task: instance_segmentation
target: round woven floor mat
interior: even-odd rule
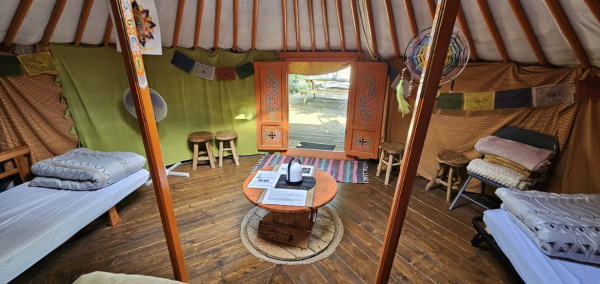
[[[325,206],[318,209],[317,219],[313,228],[309,243],[309,248],[304,249],[256,237],[256,232],[258,228],[258,221],[269,212],[263,208],[256,207],[249,211],[244,218],[241,224],[241,239],[246,248],[256,257],[275,264],[300,265],[314,263],[331,255],[342,240],[344,228],[340,218],[330,209]],[[269,246],[269,254],[260,251],[265,245]]]

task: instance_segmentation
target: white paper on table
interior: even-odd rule
[[[269,188],[266,193],[263,199],[262,204],[278,205],[295,206],[305,206],[306,204],[307,192],[309,191],[303,190],[287,189],[273,188]]]
[[[307,177],[311,177],[314,175],[315,167],[313,166],[301,165],[302,167],[302,176]],[[285,175],[287,175],[287,169],[289,164],[282,164],[278,170],[277,172],[280,174]]]
[[[248,188],[273,188],[276,184],[279,178],[280,174],[281,173],[270,171],[259,171],[251,181],[248,186]]]

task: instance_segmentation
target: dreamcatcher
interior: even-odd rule
[[[427,50],[429,46],[431,37],[431,28],[427,28],[415,35],[408,44],[405,50],[405,67],[402,71],[401,80],[397,89],[397,96],[399,103],[399,108],[403,116],[410,112],[408,103],[406,99],[410,93],[410,89],[420,83],[421,76],[423,71]],[[440,82],[440,85],[451,82],[450,92],[452,92],[454,85],[454,80],[465,68],[469,59],[469,54],[470,48],[465,36],[456,27],[453,32],[448,51],[447,57]],[[410,81],[404,79],[406,71],[410,72]],[[438,98],[441,89],[441,85],[438,91]]]

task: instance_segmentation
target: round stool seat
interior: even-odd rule
[[[443,150],[439,152],[438,153],[436,157],[439,163],[441,163],[456,167],[465,167],[470,161],[467,157],[460,153],[454,152],[456,151],[447,150]]]
[[[232,140],[236,138],[237,136],[237,132],[233,130],[224,130],[217,132],[215,135],[215,139],[218,140],[224,141],[227,140]]]
[[[188,138],[189,141],[195,143],[199,143],[211,141],[213,137],[213,133],[204,131],[205,132],[196,132],[189,135]]]
[[[404,143],[396,142],[381,142],[379,148],[384,150],[390,154],[400,154],[404,152],[405,147]]]

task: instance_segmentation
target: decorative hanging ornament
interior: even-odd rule
[[[450,82],[458,76],[465,68],[469,59],[470,48],[465,36],[462,32],[455,28],[453,32],[448,51],[447,57],[440,82],[440,85]],[[415,35],[408,44],[405,50],[405,56],[406,58],[405,65],[410,73],[412,79],[418,83],[420,83],[422,72],[424,67],[427,50],[430,44],[431,38],[431,28],[427,28]]]

